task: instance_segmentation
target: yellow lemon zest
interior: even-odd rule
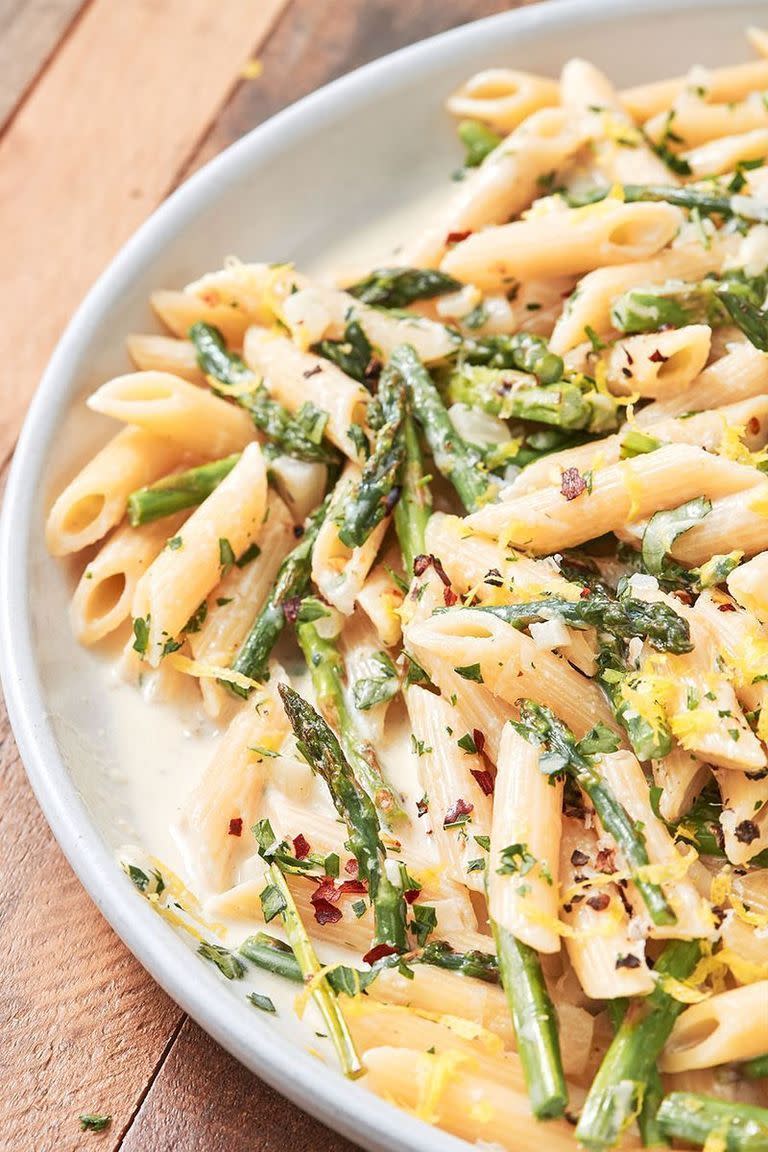
[[[449,1049],[438,1055],[423,1053],[420,1058],[420,1066],[423,1074],[420,1078],[418,1101],[414,1112],[417,1116],[428,1123],[435,1124],[439,1122],[440,1116],[439,1108],[441,1099],[449,1085],[461,1068],[467,1069],[476,1063],[471,1055],[464,1051],[456,1049]]]
[[[262,686],[258,682],[231,669],[192,659],[177,652],[168,655],[165,660],[177,671],[197,678],[222,680],[248,690],[258,689]]]
[[[295,998],[294,1003],[295,1011],[300,1020],[303,1016],[307,1005],[310,999],[318,989],[328,974],[344,966],[342,962],[337,962],[322,967],[308,980],[307,980],[303,989]]]

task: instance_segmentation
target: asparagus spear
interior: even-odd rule
[[[577,1139],[592,1151],[613,1147],[641,1108],[650,1077],[655,1070],[659,1056],[684,1005],[664,991],[664,975],[681,980],[690,975],[701,955],[701,947],[697,941],[674,940],[668,944],[654,967],[660,981],[649,996],[638,1000],[630,1006],[596,1074],[584,1105],[576,1133]]]
[[[127,510],[129,522],[134,527],[151,522],[186,508],[196,506],[203,502],[235,466],[241,456],[238,452],[222,459],[164,477],[153,484],[134,491],[128,498]]]
[[[294,549],[285,557],[278,570],[275,582],[269,595],[245,639],[232,666],[234,670],[254,680],[264,680],[268,678],[268,662],[270,654],[285,624],[285,603],[304,596],[309,586],[312,552],[316,538],[327,512],[330,497],[326,497],[322,504],[308,518],[302,537]],[[230,684],[231,691],[246,698],[249,690]]]
[[[657,714],[652,717],[641,715],[630,704],[624,688],[634,689],[637,676],[628,667],[625,652],[625,646],[613,636],[606,632],[599,632],[598,637],[597,677],[607,697],[617,720],[625,731],[634,752],[640,761],[661,758],[668,754],[672,747],[672,733],[661,708],[657,709]]]
[[[626,333],[653,332],[665,327],[681,327],[689,324],[704,323],[714,326],[721,326],[733,321],[749,335],[750,321],[754,329],[755,323],[750,308],[758,309],[765,298],[766,276],[748,277],[739,269],[720,277],[708,276],[697,282],[671,280],[660,286],[639,287],[628,290],[615,300],[611,313],[612,324],[620,331]]]
[[[658,1121],[666,1135],[700,1147],[709,1146],[709,1140],[720,1136],[717,1146],[725,1152],[768,1152],[768,1109],[690,1092],[673,1092],[664,1099],[658,1113]]]
[[[464,340],[461,353],[462,362],[472,365],[481,365],[499,369],[515,369],[533,374],[543,386],[563,380],[564,359],[550,351],[546,341],[541,337],[525,332],[519,332],[513,335],[495,335]]]
[[[556,1014],[547,990],[538,955],[534,949],[518,940],[504,928],[492,921],[502,981],[514,1027],[518,1054],[521,1060],[532,1111],[539,1120],[563,1116],[568,1099],[559,1044]]]
[[[413,574],[415,558],[426,552],[425,536],[426,526],[432,512],[432,502],[428,479],[424,474],[422,457],[416,425],[411,415],[407,414],[403,423],[403,435],[405,455],[400,478],[401,494],[394,511],[394,523],[401,549],[406,574],[409,578]]]
[[[444,404],[429,374],[420,361],[414,349],[408,345],[401,345],[392,353],[391,364],[405,382],[412,411],[422,427],[436,465],[440,472],[451,481],[467,511],[474,511],[489,497],[490,480],[481,468],[481,455],[477,449],[465,441],[454,428]]]
[[[768,208],[763,200],[743,195],[736,196],[726,195],[700,187],[687,186],[645,185],[628,184],[623,186],[624,201],[628,203],[664,201],[686,209],[696,211],[702,215],[720,215],[727,218],[733,217],[755,223],[768,223]],[[601,188],[591,190],[579,198],[568,196],[569,206],[577,207],[598,202],[609,196],[610,188]]]
[[[615,430],[620,424],[619,408],[614,398],[593,388],[582,388],[577,381],[562,379],[548,386],[526,385],[524,376],[518,387],[506,370],[463,364],[451,372],[448,382],[448,398],[455,403],[464,403],[504,419],[516,419],[533,421],[568,430],[582,430],[599,433]]]
[[[741,1071],[743,1075],[749,1079],[757,1079],[768,1078],[768,1052],[766,1054],[752,1059],[741,1065]]]
[[[342,340],[323,339],[312,346],[312,351],[332,361],[348,375],[366,385],[370,375],[374,374],[378,364],[374,359],[372,346],[359,322],[352,320],[347,323]]]
[[[320,635],[314,621],[302,621],[300,612],[297,624],[297,637],[310,672],[319,710],[327,722],[339,733],[340,743],[357,783],[362,787],[373,802],[384,824],[388,825],[404,814],[394,792],[384,779],[373,746],[358,731],[346,703],[343,688],[345,673],[342,657],[335,642]]]
[[[327,1029],[336,1049],[344,1075],[353,1078],[361,1075],[364,1070],[335,995],[322,971],[321,966],[299,914],[289,888],[281,871],[276,863],[267,864],[268,891],[272,889],[276,890],[280,913],[287,937],[304,982],[313,984],[312,997],[321,1013]]]
[[[403,267],[384,267],[376,269],[365,279],[347,288],[347,292],[367,304],[385,308],[404,308],[415,301],[432,298],[460,290],[463,286],[461,282],[438,270]]]
[[[579,745],[570,731],[549,708],[529,700],[520,701],[520,721],[515,725],[520,734],[533,743],[547,745],[547,751],[540,761],[542,770],[550,774],[565,772],[572,777],[589,798],[605,831],[615,840],[633,874],[634,881],[643,898],[653,923],[659,925],[674,924],[677,920],[660,887],[643,878],[643,871],[650,863],[643,835],[595,769],[593,753],[584,750],[602,742],[605,750],[616,749],[616,736],[607,730],[593,730]]]
[[[689,624],[669,606],[662,603],[650,603],[630,597],[615,599],[601,590],[596,590],[576,601],[568,601],[556,596],[536,601],[508,605],[480,607],[476,610],[490,613],[523,630],[533,622],[558,618],[575,629],[598,628],[620,638],[642,637],[658,650],[679,653],[692,651]]]
[[[333,802],[349,833],[348,847],[357,861],[360,878],[368,882],[375,923],[375,944],[386,944],[401,952],[407,948],[406,925],[406,907],[402,888],[391,881],[386,868],[386,851],[380,837],[378,820],[373,803],[357,782],[336,737],[321,716],[289,686],[281,684],[278,689],[301,751],[311,766],[326,782]]]
[[[273,399],[241,357],[228,351],[221,333],[214,326],[198,322],[190,328],[189,336],[196,349],[198,364],[207,377],[214,391],[232,398],[250,414],[254,424],[287,454],[306,461],[338,465],[339,453],[322,438],[328,418],[326,413],[307,402],[295,416]]]
[[[405,457],[405,444],[403,434],[403,422],[405,418],[405,391],[397,373],[389,367],[382,374],[379,385],[378,396],[383,422],[377,433],[372,452],[365,464],[359,481],[345,499],[339,516],[339,539],[350,548],[362,545],[376,526],[390,513],[400,497],[399,481]]]

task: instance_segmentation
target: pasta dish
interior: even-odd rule
[[[167,333],[128,336],[134,370],[99,385],[86,404],[121,426],[55,499],[45,528],[49,552],[78,564],[70,615],[77,640],[98,649],[145,700],[148,732],[161,708],[209,733],[214,753],[200,778],[190,778],[174,828],[185,866],[130,848],[120,858],[135,887],[241,995],[244,1012],[297,1012],[316,1057],[418,1117],[481,1146],[512,1150],[662,1146],[674,1141],[716,1152],[768,1150],[768,33],[749,31],[758,60],[619,91],[588,61],[569,60],[557,81],[501,67],[475,75],[447,100],[467,155],[438,207],[387,263],[335,278],[233,258],[179,290],[156,290],[150,302]]]

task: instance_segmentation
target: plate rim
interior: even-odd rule
[[[91,327],[91,313],[98,312],[104,300],[127,288],[149,252],[161,245],[168,223],[191,216],[198,206],[215,197],[215,187],[232,180],[275,140],[304,132],[306,119],[322,123],[359,90],[396,88],[400,77],[425,56],[449,56],[463,42],[482,43],[501,24],[544,35],[550,26],[591,22],[603,15],[618,23],[624,13],[645,16],[660,12],[721,9],[719,0],[547,0],[534,6],[509,10],[444,31],[374,60],[316,90],[262,122],[207,163],[158,206],[113,257],[81,301],[54,350],[31,401],[13,453],[0,520],[0,628],[0,674],[9,718],[25,772],[51,831],[81,884],[123,943],[176,1004],[231,1055],[293,1103],[350,1140],[393,1152],[416,1152],[428,1146],[438,1152],[460,1152],[470,1145],[327,1072],[307,1051],[254,1024],[228,990],[136,893],[88,812],[56,744],[37,668],[32,635],[33,612],[27,596],[34,487],[27,479],[45,471],[35,458],[38,443],[50,444],[59,411],[70,406],[77,386],[72,367]],[[59,382],[63,377],[69,382],[63,399]]]

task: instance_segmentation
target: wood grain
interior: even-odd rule
[[[0,0],[0,132],[82,7],[85,0]]]
[[[153,0],[93,0],[78,24],[77,34],[67,39],[0,141],[0,234],[14,239],[0,245],[0,283],[15,285],[4,301],[0,339],[0,363],[14,366],[14,373],[4,372],[0,395],[0,464],[10,450],[35,383],[62,328],[87,288],[119,247],[166,194],[234,85],[241,65],[255,52],[286,0]]]
[[[166,1152],[172,1148],[192,1152],[284,1152],[355,1152],[354,1146],[289,1104],[276,1092],[250,1074],[187,1018],[169,1055],[144,1101],[121,1147],[121,1152]]]

